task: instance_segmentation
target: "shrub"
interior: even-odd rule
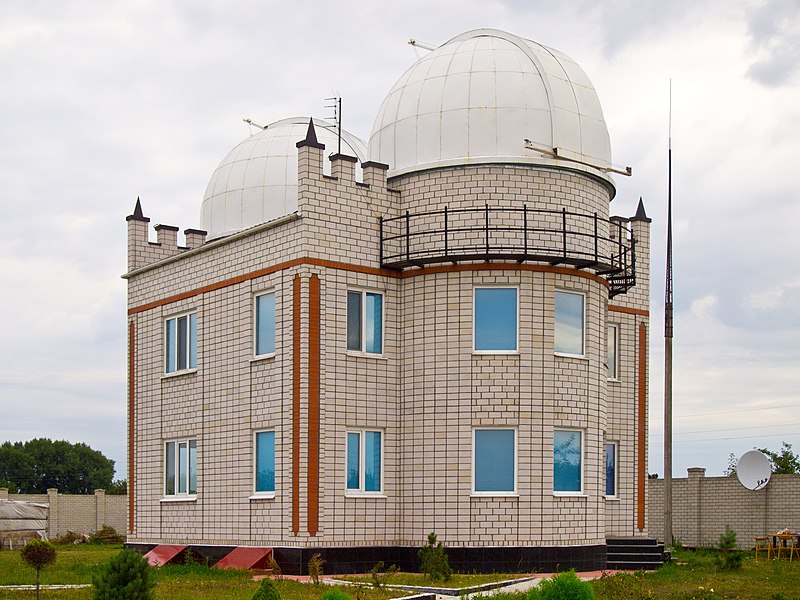
[[[308,571],[313,583],[317,585],[319,584],[319,578],[324,574],[323,568],[326,561],[322,558],[320,553],[314,553],[308,563]]]
[[[595,596],[592,588],[590,584],[579,579],[573,569],[559,574],[550,579],[543,580],[540,585],[540,594],[541,600],[594,600]]]
[[[271,552],[268,560],[269,568],[271,571],[272,577],[279,580],[282,579],[282,570],[281,568],[275,559],[273,554]]]
[[[259,587],[253,595],[252,600],[280,600],[280,594],[271,579],[263,579]]]
[[[153,600],[155,583],[152,570],[146,559],[135,551],[123,550],[113,557],[93,579],[94,590],[93,595],[93,600]]]
[[[340,589],[336,588],[332,588],[325,591],[322,596],[322,600],[353,600],[353,597]]]
[[[383,561],[380,561],[374,565],[370,572],[372,580],[373,586],[378,589],[382,589],[386,584],[391,576],[399,570],[394,564],[385,569]]]
[[[452,574],[447,555],[441,542],[437,542],[437,537],[433,531],[428,535],[427,544],[418,550],[418,555],[420,562],[420,571],[425,574],[433,581],[445,581],[449,580]]]
[[[63,545],[80,544],[89,542],[89,537],[84,534],[79,533],[70,531],[63,535],[53,538],[52,541],[54,544]]]
[[[717,566],[721,571],[729,571],[738,570],[742,567],[743,553],[736,549],[736,535],[735,531],[731,529],[729,525],[726,525],[725,532],[721,534],[717,552],[715,559]]]
[[[121,535],[111,526],[104,524],[100,529],[91,535],[89,541],[96,544],[121,544],[125,542],[125,536]]]
[[[56,549],[50,542],[42,540],[33,540],[24,546],[21,552],[21,557],[25,562],[36,570],[36,596],[38,600],[40,596],[40,574],[42,569],[47,566],[54,563],[56,559]]]

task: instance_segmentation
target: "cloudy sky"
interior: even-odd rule
[[[263,124],[294,115],[328,116],[324,98],[341,93],[345,128],[366,140],[383,96],[416,58],[409,37],[437,46],[465,30],[497,27],[561,50],[582,65],[598,91],[610,131],[615,164],[633,167],[633,178],[619,177],[612,213],[631,216],[641,195],[653,222],[650,471],[663,475],[663,279],[670,77],[672,81],[675,307],[674,474],[684,477],[688,466],[706,466],[708,475],[722,474],[730,454],[789,441],[800,452],[800,239],[800,0],[609,0],[406,0],[391,2],[313,2],[170,0],[4,0],[0,5],[0,331],[0,441],[47,437],[87,443],[117,461],[118,477],[125,477],[125,322],[126,217],[139,195],[150,222],[199,228],[200,202],[213,169],[232,147],[250,134],[244,116]]]

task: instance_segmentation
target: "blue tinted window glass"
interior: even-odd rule
[[[275,492],[275,436],[274,431],[266,431],[256,433],[256,492]]]
[[[197,364],[197,315],[192,313],[189,317],[189,368],[196,368]]]
[[[475,430],[474,459],[474,483],[476,492],[515,492],[515,430]]]
[[[382,295],[377,293],[366,293],[365,310],[365,351],[372,353],[382,353],[382,326],[383,322],[382,311]]]
[[[196,440],[189,440],[189,494],[196,494],[197,488],[197,457]]]
[[[176,372],[176,319],[171,319],[166,322],[166,338],[165,342],[166,366],[166,373]]]
[[[188,473],[188,444],[185,442],[179,442],[178,447],[178,493],[183,494],[187,493]]]
[[[374,492],[381,491],[381,432],[368,431],[364,433],[365,438],[364,485],[364,491]]]
[[[611,443],[605,445],[605,457],[606,479],[606,496],[612,496],[616,495],[616,444]]]
[[[187,362],[188,356],[187,352],[188,348],[188,320],[186,316],[176,319],[177,323],[177,369],[182,370],[187,368]]]
[[[175,495],[175,454],[176,456],[175,447],[175,442],[167,442],[165,450],[165,495]]]
[[[474,337],[475,351],[513,351],[517,349],[517,290],[512,288],[475,288],[474,312]]]
[[[347,463],[347,489],[356,490],[360,490],[360,479],[359,475],[360,467],[359,453],[360,449],[360,434],[347,432],[347,455],[346,459]]]
[[[555,351],[559,353],[583,355],[584,351],[584,296],[580,294],[557,291],[555,295]]]
[[[361,351],[361,325],[362,321],[361,310],[362,310],[361,301],[362,294],[359,292],[349,291],[347,295],[347,349]]]
[[[260,355],[275,353],[275,293],[261,295],[256,297],[256,354]]]
[[[554,433],[554,452],[553,456],[554,466],[554,491],[561,492],[582,492],[581,471],[582,449],[581,432],[573,431],[556,431]]]

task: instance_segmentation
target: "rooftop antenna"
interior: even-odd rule
[[[672,199],[671,195],[672,171],[671,165],[672,83],[670,78],[669,99],[668,173],[668,199],[665,300],[665,362],[664,409],[664,490],[665,494],[664,509],[664,542],[666,547],[672,547],[673,543],[672,512],[672,350],[673,328],[673,280],[672,257]]]
[[[342,100],[341,95],[337,94],[335,96],[324,99],[333,103],[327,104],[324,107],[333,109],[333,117],[332,119],[338,131],[338,145],[337,154],[341,154],[342,134],[341,118]]]
[[[414,48],[415,53],[418,60],[420,58],[420,54],[418,50],[420,48],[428,51],[432,51],[436,49],[436,47],[430,44],[425,43],[412,38],[407,43]]]

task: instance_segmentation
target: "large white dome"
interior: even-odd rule
[[[425,56],[408,69],[387,95],[376,118],[369,143],[370,160],[389,164],[391,176],[426,169],[452,165],[498,163],[528,163],[554,165],[588,171],[607,178],[605,169],[611,166],[610,142],[600,103],[592,83],[576,62],[558,51],[498,30],[481,29],[459,35]],[[526,149],[524,139],[545,152]]]
[[[237,145],[222,161],[213,174],[205,192],[201,212],[202,227],[207,231],[209,241],[225,236],[294,212],[297,208],[298,163],[296,143],[305,139],[309,122],[309,117],[297,117],[277,121]],[[336,126],[321,120],[315,120],[314,125],[318,141],[326,146],[326,154],[336,153],[338,148],[338,135]],[[342,154],[354,156],[363,162],[366,156],[366,144],[356,137],[342,130]],[[324,172],[330,175],[330,164],[326,159],[323,163]],[[360,162],[356,169],[356,178],[361,179]]]

